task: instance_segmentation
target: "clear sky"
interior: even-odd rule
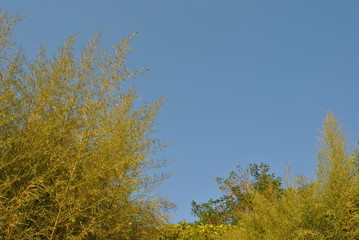
[[[250,163],[266,162],[278,176],[283,176],[288,162],[297,174],[312,175],[315,168],[317,137],[327,110],[332,110],[345,128],[349,142],[353,146],[359,139],[358,93],[359,89],[359,1],[325,0],[282,1],[234,0],[177,0],[106,0],[38,1],[0,0],[1,8],[27,17],[17,25],[15,39],[22,44],[30,57],[34,56],[41,42],[46,44],[50,53],[56,53],[57,47],[70,35],[77,34],[80,48],[98,29],[103,31],[103,47],[108,48],[132,32],[140,32],[132,41],[133,50],[129,53],[129,65],[136,68],[145,67],[151,69],[135,82],[143,100],[151,101],[159,97],[168,97],[159,115],[156,136],[172,145],[160,153],[156,157],[176,160],[162,171],[175,174],[160,187],[159,191],[179,206],[173,217],[174,223],[183,219],[194,220],[190,213],[190,201],[203,202],[221,195],[213,178],[224,177],[238,165],[246,166]]]

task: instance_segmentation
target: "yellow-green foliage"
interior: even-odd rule
[[[134,109],[134,102],[137,98],[134,90],[125,87],[125,81],[138,73],[128,71],[125,61],[131,35],[113,47],[114,53],[109,54],[99,48],[99,34],[81,52],[79,57],[74,57],[73,48],[75,37],[70,37],[59,49],[58,55],[47,58],[45,49],[42,45],[35,61],[25,60],[23,52],[14,50],[10,41],[14,23],[19,19],[1,11],[0,16],[0,208],[0,239],[150,239],[153,230],[167,221],[163,211],[172,205],[168,202],[150,194],[152,187],[161,182],[163,178],[153,178],[147,175],[148,170],[160,166],[151,160],[151,155],[161,147],[158,141],[149,137],[161,101]]]
[[[165,226],[160,229],[160,236],[156,240],[215,240],[222,239],[223,235],[230,230],[235,227],[228,225],[209,225],[211,224],[203,225],[198,225],[190,224],[184,221],[183,221],[178,224],[170,224]]]
[[[332,113],[328,113],[324,123],[324,126],[320,140],[322,145],[319,150],[316,177],[313,182],[307,182],[302,178],[297,179],[295,184],[287,187],[279,198],[272,198],[256,192],[252,192],[252,210],[238,213],[240,219],[238,226],[234,230],[222,238],[225,239],[249,239],[247,240],[260,239],[267,240],[276,239],[280,240],[285,239],[329,239],[334,240],[355,239],[359,239],[359,188],[358,173],[355,169],[355,154],[348,154],[344,136],[342,130]]]

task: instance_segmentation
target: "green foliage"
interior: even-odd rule
[[[217,240],[222,239],[223,235],[230,230],[234,228],[233,226],[225,225],[213,225],[209,224],[205,225],[197,225],[191,224],[183,221],[178,224],[170,224],[162,227],[160,231],[160,236],[156,239],[161,240]]]
[[[357,173],[359,173],[359,141],[357,144],[358,147],[353,151],[353,156],[355,160],[353,161],[355,161],[355,165]]]
[[[153,188],[162,182],[166,177],[149,176],[149,170],[160,167],[165,163],[155,163],[151,156],[163,147],[158,140],[151,138],[156,115],[162,100],[136,108],[137,94],[126,82],[142,72],[131,72],[126,66],[126,56],[131,35],[113,47],[114,53],[110,54],[100,48],[99,35],[95,36],[77,58],[74,54],[75,37],[70,37],[59,49],[58,56],[48,57],[42,45],[36,59],[32,61],[26,59],[22,50],[15,50],[16,44],[10,41],[15,23],[21,19],[0,11],[0,212],[0,239],[16,239],[144,239],[173,240],[182,239],[200,240],[237,239],[241,240],[308,239],[354,240],[359,238],[359,148],[349,154],[342,129],[332,113],[328,113],[324,123],[317,163],[316,177],[311,181],[300,178],[294,179],[294,183],[283,188],[281,179],[270,173],[267,164],[252,164],[246,169],[238,168],[238,172],[231,172],[228,178],[216,178],[223,194],[221,198],[200,204],[193,202],[192,213],[200,219],[195,223],[166,224],[168,216],[164,213],[172,207],[171,203],[152,193]]]
[[[334,240],[355,239],[359,239],[359,179],[358,172],[354,169],[355,159],[355,154],[348,154],[342,129],[338,124],[332,113],[328,113],[325,121],[324,126],[320,140],[322,144],[319,150],[317,166],[317,176],[313,181],[308,183],[302,178],[296,179],[296,183],[287,187],[282,193],[280,198],[269,198],[263,194],[257,191],[251,195],[251,210],[246,212],[239,212],[239,216],[240,220],[235,230],[228,233],[223,239],[270,239],[330,239]]]
[[[260,165],[254,163],[249,165],[247,169],[245,169],[238,167],[237,171],[232,171],[227,179],[220,178],[216,178],[216,180],[220,187],[219,187],[223,194],[221,198],[214,200],[210,200],[206,203],[198,204],[193,201],[192,204],[192,214],[198,217],[200,219],[195,223],[200,224],[213,224],[218,225],[223,224],[236,225],[240,219],[238,213],[242,211],[248,211],[251,207],[252,197],[253,193],[259,193],[269,197],[273,197],[272,195],[279,197],[281,190],[281,179],[277,177],[272,173],[269,173],[270,167],[262,162]]]
[[[22,51],[13,49],[14,44],[10,40],[14,25],[20,19],[1,11],[0,16],[0,212],[0,239],[151,239],[155,229],[164,224],[167,218],[164,211],[172,207],[171,203],[151,193],[152,189],[164,179],[149,176],[148,170],[162,166],[162,164],[154,163],[151,156],[162,147],[159,141],[150,137],[156,114],[161,104],[161,100],[135,108],[134,104],[137,98],[135,91],[125,87],[126,81],[139,73],[130,72],[126,66],[126,56],[131,35],[113,47],[114,52],[110,54],[100,48],[99,35],[95,36],[77,59],[73,52],[75,37],[70,37],[59,49],[58,55],[48,58],[43,45],[34,61],[26,60]]]

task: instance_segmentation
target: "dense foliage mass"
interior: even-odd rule
[[[254,177],[254,181],[247,177],[232,177],[235,173],[231,173],[229,178],[224,182],[230,191],[225,191],[226,195],[217,202],[212,201],[200,205],[194,204],[194,212],[199,218],[198,224],[215,223],[228,220],[217,216],[224,211],[229,211],[225,216],[230,216],[230,223],[234,223],[231,219],[235,218],[235,228],[230,229],[219,239],[236,239],[240,240],[265,239],[334,239],[338,240],[347,239],[359,239],[359,172],[357,167],[359,162],[358,149],[348,153],[342,128],[330,111],[325,120],[321,140],[322,145],[319,150],[316,173],[316,177],[311,181],[302,177],[294,179],[282,189],[280,180],[272,175],[267,175],[265,171],[258,171],[258,166],[252,164],[249,168]],[[228,202],[221,200],[232,196],[234,191],[239,196],[246,196],[237,199],[237,203]],[[265,178],[271,181],[260,181]]]
[[[45,49],[42,45],[35,61],[27,60],[21,50],[16,50],[16,45],[10,41],[14,25],[20,19],[5,12],[0,12],[0,210],[0,239],[151,239],[157,227],[162,226],[167,218],[164,212],[172,204],[156,195],[151,195],[151,189],[163,180],[148,175],[148,170],[160,166],[151,160],[152,154],[162,147],[158,140],[149,138],[161,100],[135,109],[134,102],[137,97],[134,90],[125,87],[125,82],[138,73],[129,71],[126,65],[126,53],[131,35],[114,47],[114,53],[110,54],[100,49],[98,34],[81,53],[79,57],[75,58],[73,48],[75,37],[70,37],[59,49],[58,55],[47,58]]]
[[[202,225],[188,223],[185,221],[183,221],[178,224],[171,224],[163,226],[159,230],[160,235],[156,238],[159,240],[216,240],[223,239],[224,234],[225,234],[235,227],[223,224],[221,225],[214,225],[210,224]]]
[[[223,224],[236,225],[239,220],[238,212],[247,211],[251,209],[252,201],[251,194],[255,192],[263,194],[269,197],[274,194],[277,195],[281,193],[281,179],[272,174],[269,173],[269,166],[263,163],[259,164],[252,163],[246,170],[238,166],[237,172],[232,171],[227,179],[220,178],[216,178],[216,180],[219,185],[220,190],[223,192],[223,196],[219,199],[211,200],[206,203],[198,204],[194,201],[192,203],[192,213],[200,219],[195,224],[209,224],[218,225]]]
[[[221,198],[199,204],[193,201],[193,213],[199,220],[194,223],[167,224],[166,210],[172,207],[171,203],[152,193],[153,187],[157,186],[164,178],[149,175],[149,170],[163,165],[152,160],[152,154],[161,148],[159,141],[150,137],[161,100],[135,108],[137,96],[135,91],[127,86],[127,81],[139,73],[129,71],[126,65],[126,54],[131,35],[114,47],[114,54],[107,53],[100,48],[98,34],[81,52],[79,58],[74,56],[74,37],[69,38],[59,49],[58,55],[47,58],[45,49],[42,45],[36,59],[32,61],[26,59],[22,50],[16,50],[16,44],[10,41],[15,23],[20,19],[5,12],[0,12],[0,235],[0,239],[99,239],[204,240],[309,239],[354,240],[359,239],[359,148],[349,153],[342,129],[331,112],[327,114],[323,127],[315,177],[311,179],[302,177],[290,179],[285,183],[269,171],[269,166],[265,164],[252,164],[246,169],[231,172],[228,178],[216,178],[223,193]]]

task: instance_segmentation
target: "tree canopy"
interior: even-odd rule
[[[236,172],[232,172],[227,179],[217,179],[224,194],[222,198],[199,204],[193,202],[193,213],[199,218],[198,225],[207,225],[230,224],[235,226],[217,238],[209,239],[239,239],[243,240],[264,239],[359,239],[359,185],[358,156],[358,148],[352,152],[349,152],[341,125],[337,121],[332,112],[328,112],[321,132],[319,152],[317,158],[316,177],[312,178],[298,177],[283,185],[280,178],[276,178],[273,174],[268,174],[269,167],[264,164],[259,165],[251,164],[247,170],[240,169]]]
[[[48,56],[44,45],[40,46],[38,55],[32,60],[26,58],[23,50],[11,40],[15,25],[21,18],[0,10],[0,234],[0,238],[8,240],[27,239],[125,239],[129,240],[154,239],[230,240],[277,239],[350,240],[359,239],[359,148],[349,152],[343,131],[333,113],[329,111],[324,121],[314,178],[297,177],[285,183],[271,172],[269,165],[252,163],[246,170],[240,167],[226,178],[216,178],[223,196],[205,203],[192,203],[192,213],[200,219],[194,223],[168,224],[167,211],[174,206],[171,202],[154,193],[153,189],[166,179],[166,175],[154,175],[152,170],[162,167],[167,162],[157,162],[153,155],[163,147],[159,140],[153,137],[156,116],[163,99],[150,103],[137,102],[138,96],[129,81],[142,71],[131,71],[125,63],[133,33],[114,46],[111,54],[101,48],[100,34],[96,34],[86,47],[77,52],[74,47],[76,37],[72,36],[65,41],[55,56]]]
[[[45,46],[41,46],[36,59],[32,60],[26,59],[24,52],[11,39],[15,23],[21,19],[2,10],[0,14],[0,197],[0,238],[5,239],[147,239],[156,229],[167,221],[166,210],[173,206],[170,202],[151,192],[165,178],[149,175],[149,170],[163,165],[154,161],[153,156],[162,146],[159,140],[152,138],[156,114],[161,104],[161,99],[153,103],[135,107],[137,96],[134,88],[128,88],[128,80],[142,72],[130,71],[126,65],[126,56],[132,34],[113,47],[113,53],[109,53],[100,48],[100,34],[95,35],[85,48],[81,50],[78,57],[74,52],[75,36],[68,38],[59,49],[58,54],[54,56],[47,56]]]
[[[262,164],[251,163],[246,170],[238,166],[236,171],[232,171],[227,178],[216,178],[216,180],[219,185],[220,190],[223,192],[223,196],[218,199],[212,199],[205,203],[197,204],[194,200],[192,203],[192,214],[198,217],[197,224],[208,224],[219,225],[223,224],[236,225],[240,219],[237,214],[241,211],[248,211],[251,207],[251,196],[253,192],[256,192],[264,194],[268,196],[277,195],[281,193],[281,178],[275,177],[274,173],[269,173],[270,168],[267,164],[261,163]]]

